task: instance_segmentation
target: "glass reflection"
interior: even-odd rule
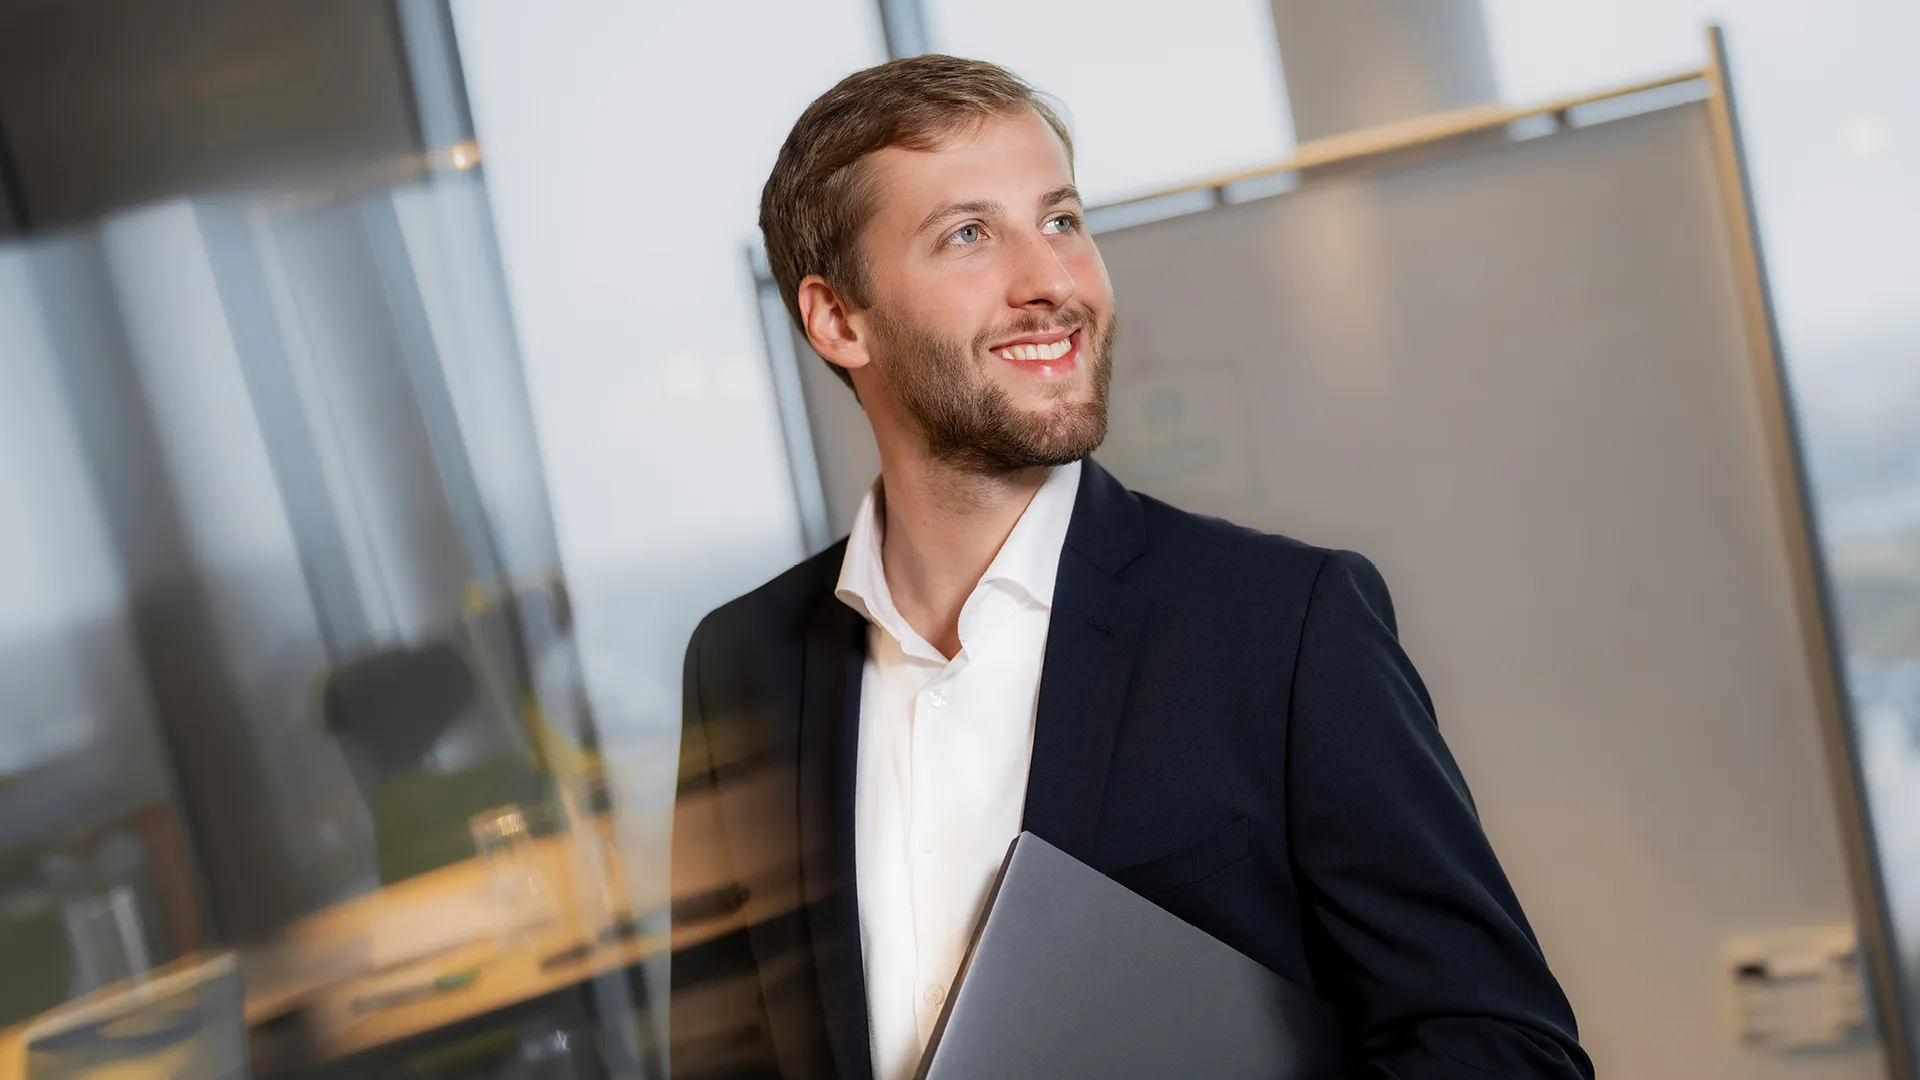
[[[79,1036],[97,1016],[187,1017],[154,988],[210,964],[236,967],[245,989],[232,1022],[251,1025],[251,1072],[330,1070],[341,1075],[660,1075],[648,981],[664,982],[665,890],[629,873],[632,837],[660,829],[634,823],[608,774],[589,711],[474,149],[466,143],[387,187],[175,198],[14,242],[0,251],[6,449],[0,493],[25,510],[0,525],[0,573],[25,603],[5,607],[0,682],[10,701],[0,733],[0,985],[0,1076],[12,1061],[132,1062],[154,1048]]]

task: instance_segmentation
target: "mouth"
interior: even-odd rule
[[[1056,331],[1024,337],[989,349],[994,356],[1027,374],[1043,378],[1057,378],[1071,373],[1078,368],[1084,331],[1084,327],[1067,332]]]

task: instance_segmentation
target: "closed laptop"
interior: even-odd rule
[[[920,1080],[999,1078],[1136,1080],[1207,1076],[1211,1080],[1324,1080],[1345,1076],[1349,1068],[1340,1024],[1327,1004],[1030,833],[1021,833],[1012,846],[917,1074]]]

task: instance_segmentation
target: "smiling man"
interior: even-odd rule
[[[1082,219],[1067,128],[1030,86],[990,63],[925,55],[855,73],[814,102],[794,125],[763,191],[760,220],[773,270],[796,325],[859,398],[879,446],[882,470],[844,541],[707,616],[688,647],[680,793],[673,842],[676,897],[725,880],[745,886],[744,928],[715,938],[687,919],[673,969],[675,1077],[707,1073],[903,1080],[914,1073],[1009,842],[1025,827],[1333,1004],[1344,1019],[1361,1076],[1398,1079],[1592,1077],[1571,1013],[1489,845],[1418,677],[1398,643],[1387,588],[1367,560],[1191,515],[1128,490],[1087,457],[1103,442],[1116,322],[1111,284]]]

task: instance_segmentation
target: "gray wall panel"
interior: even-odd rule
[[[1326,178],[1295,193],[1101,236],[1123,318],[1112,436],[1101,456],[1127,482],[1178,504],[1373,557],[1394,587],[1403,640],[1431,687],[1442,725],[1474,788],[1486,826],[1575,1005],[1603,1075],[1688,1078],[1810,1074],[1741,1049],[1726,1032],[1716,952],[1724,939],[1754,930],[1852,919],[1833,796],[1822,772],[1818,712],[1798,621],[1704,105],[1691,105],[1494,149]],[[1819,1066],[1819,1075],[1863,1075],[1866,1053]]]

